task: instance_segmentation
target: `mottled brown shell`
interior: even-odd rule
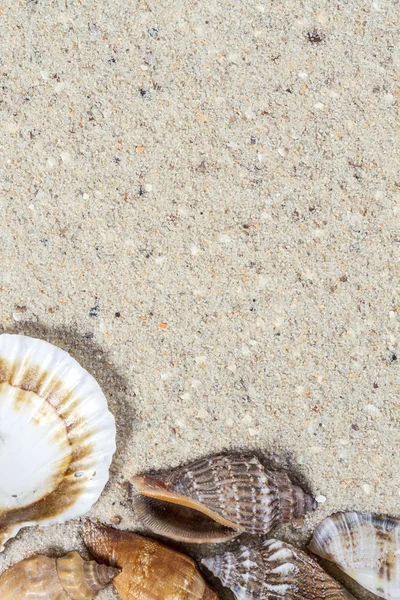
[[[285,472],[267,470],[255,455],[229,453],[201,459],[193,463],[167,472],[152,476],[138,476],[131,479],[133,500],[136,513],[143,524],[153,532],[176,540],[194,543],[222,542],[235,537],[244,531],[254,534],[265,534],[275,526],[302,517],[315,507],[315,501],[299,487],[293,484]]]
[[[103,588],[119,573],[119,569],[97,564],[93,561],[85,561],[75,552],[71,552],[61,558],[55,559],[40,555],[36,555],[22,561],[6,570],[0,577],[0,600],[92,600],[97,594],[99,590]]]
[[[310,544],[309,549],[314,553],[337,564],[343,571],[367,589],[385,600],[400,600],[400,520],[368,513],[352,512],[341,512],[327,518],[319,525]]]
[[[202,562],[214,575],[220,579],[222,584],[233,592],[237,600],[353,600],[352,596],[322,569],[319,565],[303,552],[284,542],[272,539],[265,542],[261,545],[252,548],[243,546],[239,551],[234,553],[230,552],[220,555],[203,559]]]
[[[156,541],[136,534],[93,523],[88,521],[83,530],[84,540],[90,551],[96,558],[121,568],[121,573],[114,579],[113,583],[123,600],[151,599],[156,600],[218,600],[218,596],[205,582],[192,559],[163,545]]]

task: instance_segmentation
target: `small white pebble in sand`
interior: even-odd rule
[[[85,193],[83,193],[83,199],[87,200],[88,198],[89,200],[89,194]]]
[[[189,393],[185,393],[180,396],[180,398],[183,400],[190,400],[191,397]]]
[[[204,409],[202,408],[198,411],[197,416],[198,418],[203,420],[209,417],[209,413]]]
[[[47,81],[49,77],[49,75],[47,71],[41,71],[40,74],[43,80]]]
[[[363,483],[362,488],[365,493],[365,494],[370,495],[372,491],[372,486],[368,484],[364,484]]]
[[[63,82],[58,82],[54,87],[54,92],[56,93],[60,93],[65,87],[65,83]]]
[[[166,258],[166,256],[159,256],[155,258],[155,263],[158,264],[163,264],[165,262]]]
[[[29,204],[28,206],[29,210],[34,210],[34,204]]]
[[[154,189],[153,188],[152,184],[145,184],[144,187],[144,191],[149,193],[150,192]]]
[[[258,434],[258,430],[254,428],[250,428],[249,427],[248,432],[250,436],[250,437],[254,437]]]
[[[252,423],[252,418],[250,414],[246,413],[242,420],[243,423],[248,424]]]
[[[199,356],[195,357],[195,360],[196,364],[203,364],[207,361],[207,357],[204,355]]]
[[[53,168],[57,164],[57,160],[53,157],[49,157],[47,161],[47,165],[49,168]]]
[[[288,150],[284,148],[282,148],[282,147],[278,149],[278,153],[283,157],[286,157],[288,153]]]
[[[299,78],[303,79],[307,79],[308,77],[308,73],[304,72],[299,72],[298,75]]]
[[[196,379],[193,379],[191,383],[191,387],[195,389],[199,389],[201,386],[202,385],[200,380]]]
[[[263,5],[258,5],[257,4],[256,9],[259,13],[264,13],[265,11],[265,6]]]
[[[146,65],[142,64],[140,67],[141,70],[143,71],[147,71],[149,67]]]
[[[22,320],[22,315],[18,313],[13,313],[12,315],[14,320],[18,322]]]
[[[71,162],[71,156],[68,152],[64,151],[60,153],[61,158],[63,162],[67,164]]]
[[[228,63],[233,64],[238,64],[240,61],[240,56],[236,53],[231,53],[227,55],[227,59]]]
[[[227,369],[233,373],[236,373],[237,368],[235,364],[231,364],[227,366]]]
[[[234,420],[231,418],[227,418],[226,420],[226,424],[228,427],[232,427],[234,424]],[[400,492],[399,490],[399,494],[400,496]]]
[[[315,501],[320,504],[321,503],[325,503],[327,499],[326,498],[326,497],[322,495],[319,495],[315,497]]]
[[[192,245],[191,248],[191,254],[192,256],[196,256],[200,251],[198,247],[194,245]]]
[[[323,104],[324,103],[318,102],[314,104],[314,108],[315,108],[319,110],[320,110],[324,109],[325,105]]]
[[[387,94],[383,97],[385,104],[389,105],[393,104],[394,100],[394,98],[393,94]]]
[[[219,237],[219,241],[223,243],[230,243],[231,241],[231,237],[227,234],[221,234]]]

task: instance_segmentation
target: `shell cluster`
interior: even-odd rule
[[[95,379],[64,351],[44,341],[17,335],[0,335],[0,548],[24,526],[60,522],[86,513],[99,497],[108,479],[108,473],[115,447],[115,421],[108,409],[106,399]],[[154,533],[178,541],[194,543],[224,542],[242,534],[265,535],[278,525],[299,520],[316,507],[315,500],[283,471],[268,470],[253,453],[229,453],[215,455],[169,471],[133,477],[130,482],[134,509],[142,524]],[[151,538],[87,521],[82,532],[87,547],[96,560],[84,561],[76,551],[58,559],[36,554],[7,569],[0,577],[0,600],[91,600],[111,581],[123,600],[218,600],[218,595],[208,584],[191,558]],[[207,557],[201,562],[239,600],[354,600],[350,593],[325,572],[311,556],[280,540],[268,539],[263,542]],[[385,600],[400,600],[400,520],[366,513],[346,512],[332,515],[319,525],[309,546],[310,553],[335,563],[347,574],[367,589]]]

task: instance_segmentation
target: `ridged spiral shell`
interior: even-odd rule
[[[0,338],[0,482],[0,551],[7,540],[16,534],[20,528],[29,525],[61,522],[85,513],[99,497],[108,479],[108,472],[115,446],[116,431],[114,418],[108,410],[106,398],[94,378],[86,371],[66,352],[48,342],[19,335],[2,334]]]
[[[202,564],[208,568],[214,575],[220,579],[222,584],[234,593],[236,600],[355,600],[352,596],[322,569],[319,565],[303,552],[286,543],[275,539],[271,539],[256,547],[250,547],[242,546],[238,552],[228,552],[224,554],[202,559]]]
[[[170,548],[152,539],[133,533],[98,524],[88,521],[83,528],[83,535],[85,543],[90,551],[97,559],[121,568],[121,573],[114,579],[113,583],[123,600],[149,599],[154,600],[218,600],[218,596],[205,582],[193,560],[185,555]]]
[[[380,597],[389,600],[400,600],[400,520],[368,513],[352,512],[339,512],[325,519],[318,527],[309,546],[310,550],[317,555],[335,563],[347,574],[368,590]]]
[[[148,475],[131,478],[133,500],[136,514],[143,524],[154,533],[180,541],[195,543],[220,542],[233,538],[245,531],[252,534],[267,534],[274,526],[302,517],[316,506],[312,498],[299,487],[293,484],[287,474],[281,471],[267,470],[253,454],[228,453],[204,458],[185,466],[152,476]]]
[[[77,552],[71,552],[61,558],[55,559],[42,555],[36,555],[22,561],[6,570],[0,577],[0,600],[91,600],[119,573],[119,569],[97,564],[93,561],[84,561]]]

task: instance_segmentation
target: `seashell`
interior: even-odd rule
[[[314,561],[306,554],[290,545],[279,540],[271,539],[254,548],[243,546],[236,552],[228,552],[224,554],[202,559],[202,564],[208,568],[221,581],[222,585],[231,589],[237,600],[276,600],[280,598],[287,600],[355,600],[352,596],[332,578]]]
[[[400,520],[368,513],[352,512],[339,512],[327,518],[318,526],[310,543],[309,548],[313,553],[337,564],[342,570],[365,588],[378,596],[387,600],[400,600]]]
[[[114,418],[108,410],[106,399],[95,379],[88,373],[66,352],[47,342],[19,335],[2,334],[0,338],[0,482],[0,548],[24,526],[62,522],[87,512],[99,497],[108,479],[108,471],[115,448],[116,431]]]
[[[277,525],[302,517],[316,506],[314,500],[299,487],[293,484],[285,472],[267,470],[253,454],[237,454],[231,453],[218,455],[198,460],[192,464],[153,476],[138,476],[131,478],[133,500],[137,516],[142,523],[154,533],[180,541],[195,543],[221,542],[234,538],[244,531],[254,534],[265,534]]]
[[[58,600],[91,600],[96,596],[98,591],[104,588],[121,570],[98,564],[93,561],[84,561],[77,552],[70,552],[63,557],[55,559],[42,555],[35,555],[16,564],[5,571],[0,577],[0,596],[1,600]]]
[[[148,598],[154,600],[218,600],[217,594],[206,584],[193,560],[185,555],[173,550],[154,540],[134,533],[123,531],[88,521],[84,527],[83,534],[84,540],[90,551],[97,559],[107,562],[122,569],[121,573],[116,577],[113,583],[123,600],[135,600]]]

